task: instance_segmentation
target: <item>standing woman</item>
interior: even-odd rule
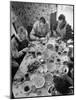
[[[56,25],[53,26],[53,35],[57,37],[61,37],[63,39],[69,39],[73,37],[72,32],[71,26],[68,24],[67,24],[65,16],[62,14],[58,17],[58,22],[57,20]]]

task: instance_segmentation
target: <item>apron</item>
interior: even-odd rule
[[[61,29],[60,28],[58,23],[56,31],[58,35],[62,38],[64,38],[64,37],[66,34],[66,26],[68,25],[63,26],[65,27]]]

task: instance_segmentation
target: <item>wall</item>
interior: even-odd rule
[[[73,6],[60,5],[58,5],[57,16],[57,20],[58,18],[58,17],[60,14],[64,14],[66,18],[67,23],[69,23],[72,27],[73,30]]]
[[[41,3],[43,4],[39,3],[41,4],[37,3],[24,3],[20,2],[22,3],[18,2],[12,2],[11,5],[11,9],[15,12],[16,16],[18,16],[21,22],[24,26],[25,27],[29,26],[34,24],[35,21],[41,17],[44,16],[46,20],[49,24],[50,27],[50,14],[55,11],[56,11],[56,5],[48,4]]]

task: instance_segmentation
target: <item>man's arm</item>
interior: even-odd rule
[[[33,26],[32,31],[30,33],[30,38],[34,40],[38,40],[39,38],[35,36],[35,32],[38,22],[35,22]]]
[[[49,25],[47,23],[47,33],[46,38],[49,39],[51,35],[51,31]]]

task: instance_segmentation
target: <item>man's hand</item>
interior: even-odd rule
[[[28,52],[28,48],[23,48],[25,49],[21,50],[23,53],[27,53]]]
[[[19,57],[28,52],[28,48],[24,48],[23,50],[19,51]]]
[[[21,51],[19,51],[18,55],[19,53],[19,57],[21,57],[24,53]]]

